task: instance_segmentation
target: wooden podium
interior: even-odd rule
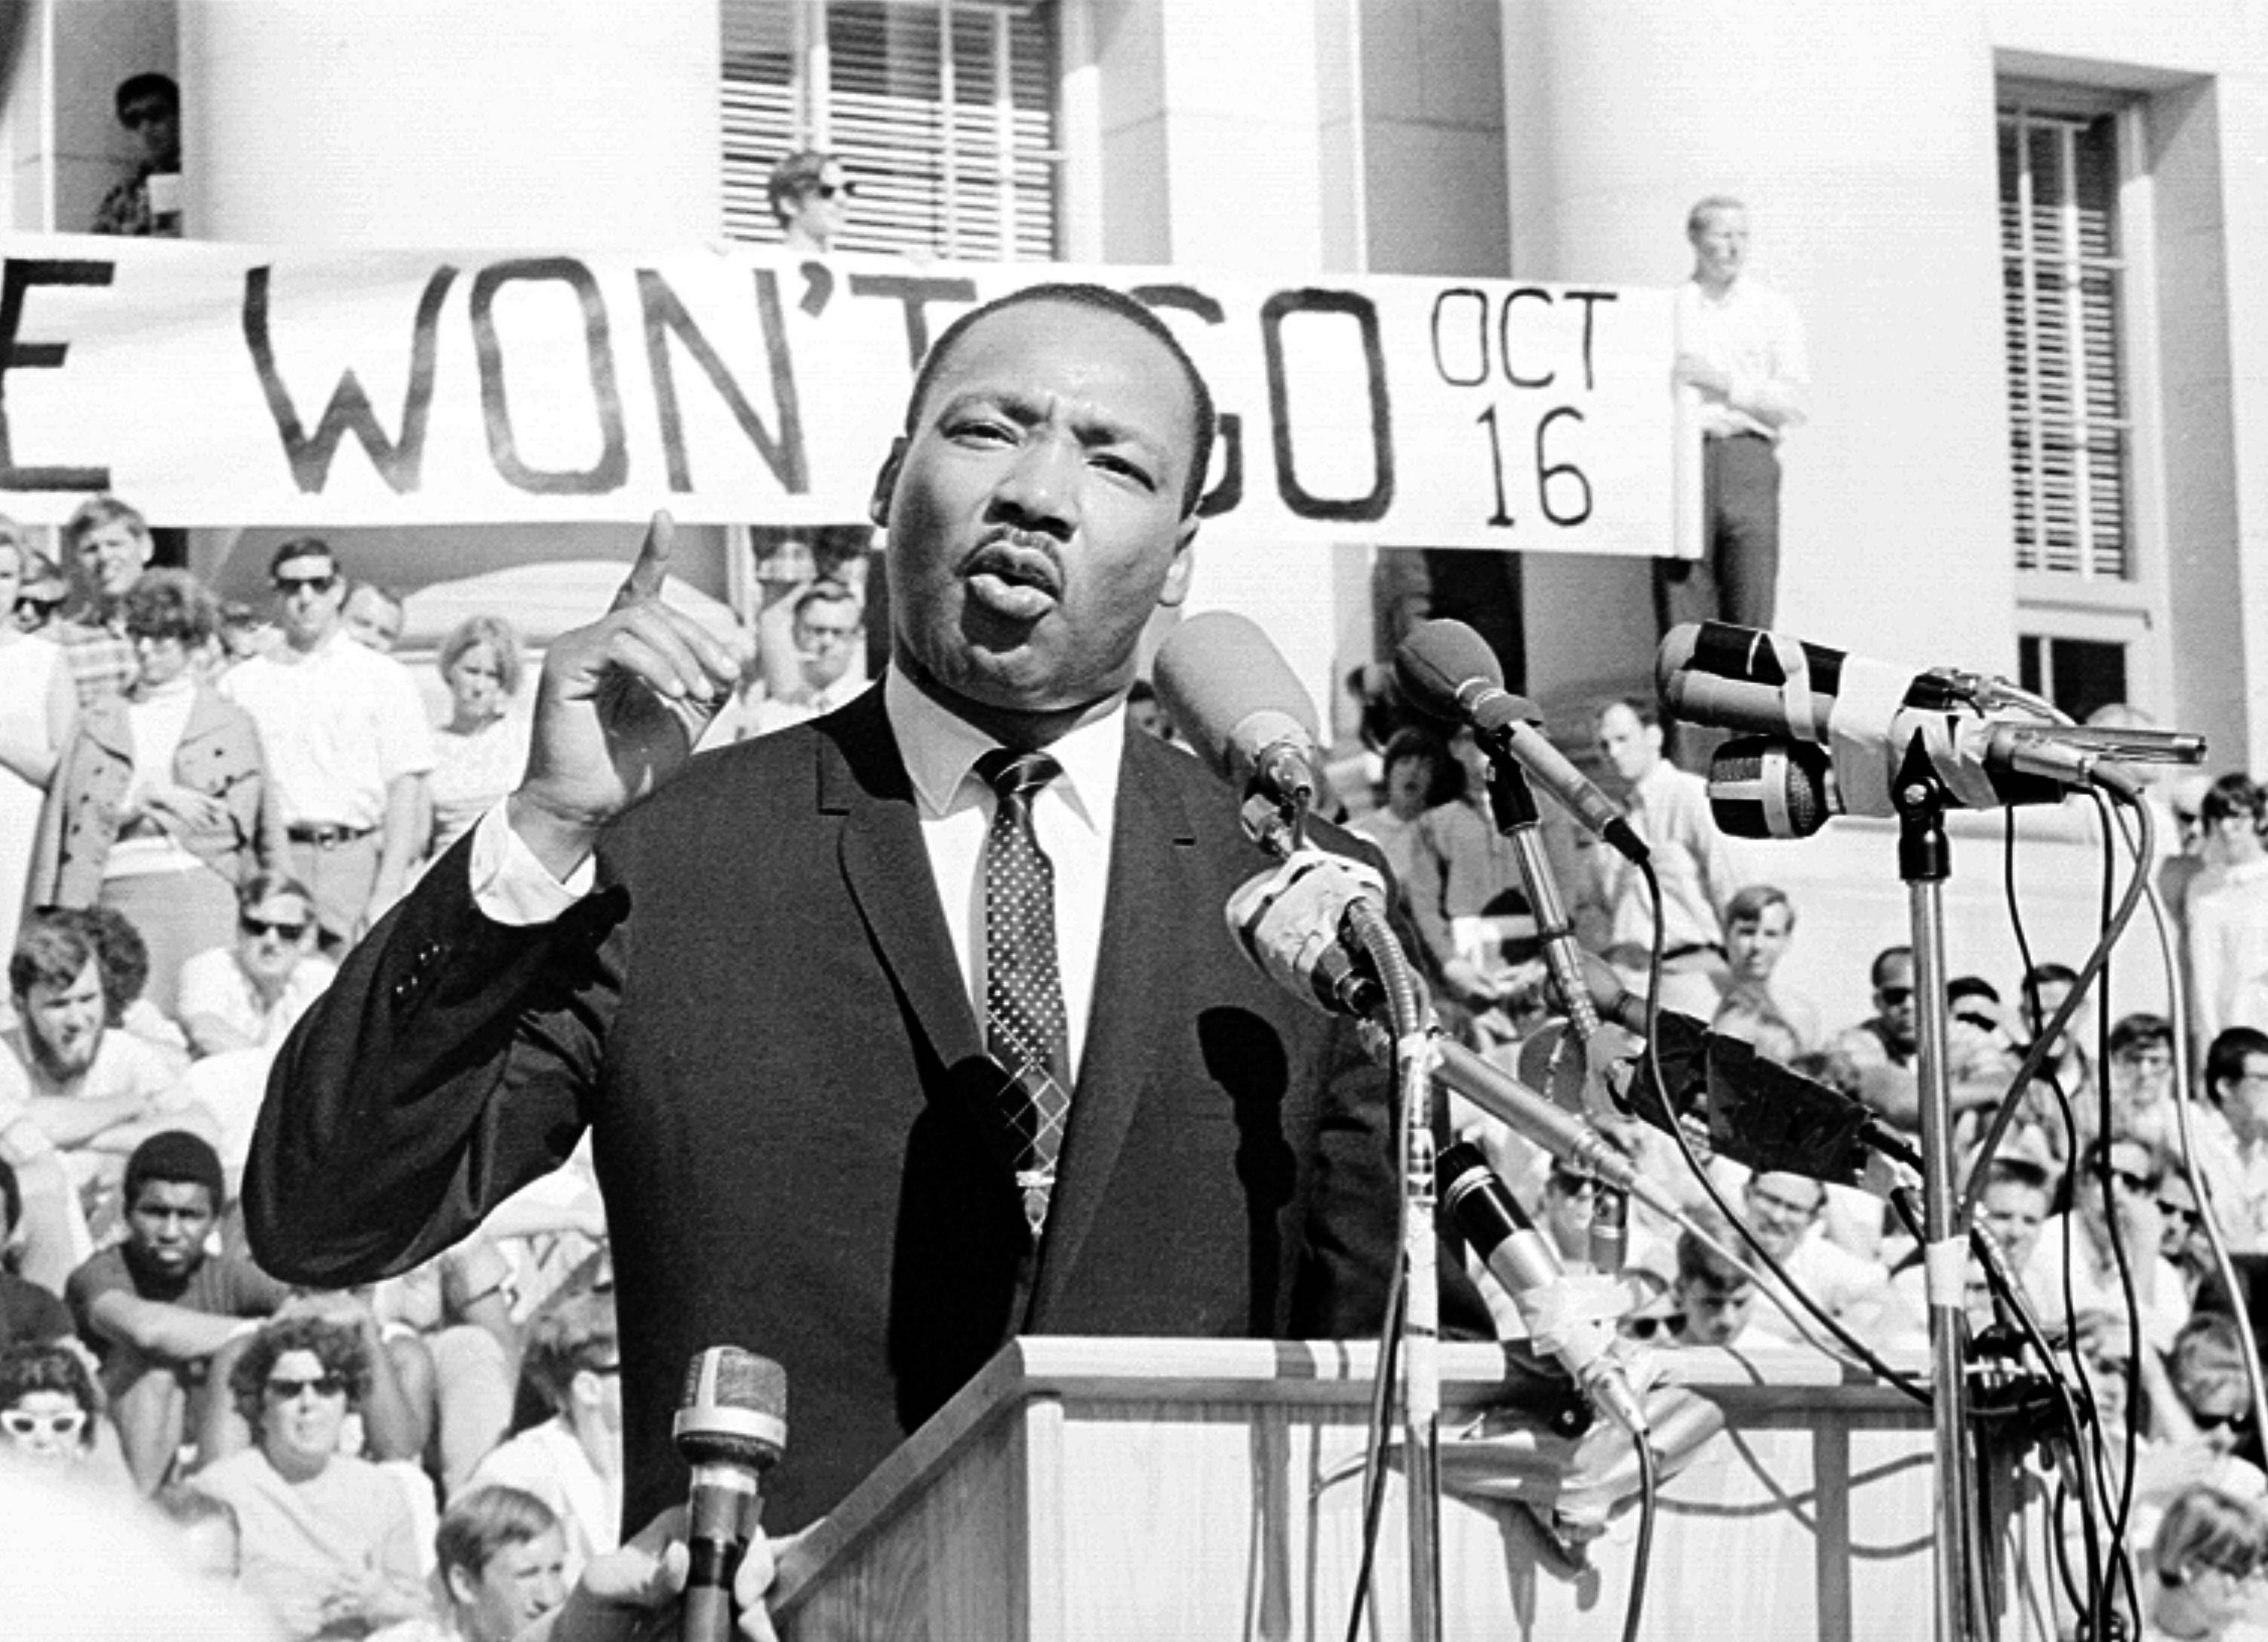
[[[774,1611],[787,1642],[932,1638],[937,1642],[1160,1642],[1162,1638],[1340,1642],[1359,1549],[1362,1450],[1375,1347],[1363,1343],[1028,1337],[1015,1342],[784,1558]],[[1726,1424],[1662,1491],[1642,1632],[1650,1638],[1928,1638],[1933,1627],[1931,1432],[1925,1410],[1815,1353],[1663,1352],[1666,1378],[1717,1403]],[[1451,1498],[1444,1505],[1444,1610],[1448,1638],[1572,1642],[1620,1637],[1631,1571],[1636,1507],[1614,1514],[1578,1568],[1567,1565],[1524,1506]],[[1454,1436],[1504,1396],[1511,1372],[1501,1347],[1461,1344],[1442,1349],[1444,1433]],[[1371,1637],[1407,1636],[1406,1546],[1399,1472],[1388,1499],[1373,1585]]]

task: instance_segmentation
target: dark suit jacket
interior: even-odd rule
[[[267,1268],[298,1282],[341,1284],[402,1269],[459,1239],[503,1197],[564,1158],[588,1124],[609,1212],[625,1378],[629,1523],[683,1497],[668,1426],[687,1358],[708,1344],[736,1343],[781,1362],[790,1383],[789,1449],[771,1480],[765,1526],[777,1532],[821,1514],[979,1367],[1015,1327],[1039,1333],[1318,1337],[1377,1332],[1392,1261],[1395,1214],[1386,1078],[1363,1062],[1350,1032],[1270,986],[1234,948],[1222,914],[1232,889],[1268,862],[1240,833],[1233,795],[1184,752],[1129,736],[1095,995],[1045,1239],[1033,1266],[1018,1195],[989,1102],[998,1083],[953,952],[909,785],[877,691],[817,722],[703,756],[609,829],[600,847],[600,891],[550,927],[499,927],[470,904],[462,843],[357,950],[277,1060],[244,1193],[253,1246]]]

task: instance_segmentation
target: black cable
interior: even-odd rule
[[[1391,1390],[1397,1371],[1404,1295],[1403,1262],[1397,1258],[1389,1291],[1370,1416],[1370,1429],[1366,1454],[1361,1547],[1350,1606],[1346,1642],[1358,1642],[1363,1616],[1367,1606],[1385,1498],[1386,1450],[1392,1401]]]
[[[1640,1437],[1634,1443],[1639,1467],[1640,1496],[1638,1526],[1633,1557],[1631,1588],[1623,1634],[1624,1642],[1637,1642],[1642,1613],[1644,1594],[1648,1577],[1657,1508],[1658,1461],[1649,1441]]]

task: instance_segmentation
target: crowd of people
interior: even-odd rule
[[[583,1570],[619,1545],[625,1490],[621,1369],[605,1219],[587,1154],[504,1202],[474,1235],[396,1279],[335,1293],[286,1286],[247,1257],[237,1199],[269,1064],[372,925],[519,782],[528,749],[519,640],[499,617],[465,620],[438,647],[446,715],[429,723],[415,677],[394,656],[404,603],[306,536],[272,554],[273,616],[224,605],[188,573],[152,567],[150,529],[130,505],[98,496],[63,528],[61,567],[1,524],[0,842],[0,929],[11,955],[0,1024],[0,1168],[9,1258],[0,1276],[0,1450],[70,1486],[149,1500],[199,1567],[254,1594],[289,1636],[503,1637],[556,1604]],[[2236,774],[2166,803],[2176,844],[2158,869],[2183,928],[2202,1036],[2194,1088],[2176,1087],[2174,1026],[2154,1014],[2117,1019],[2099,1057],[2084,1030],[2059,1034],[1979,1187],[1979,1213],[2042,1325],[2089,1363],[2104,1424],[2132,1433],[2136,1506],[2128,1531],[2176,1616],[2268,1561],[2260,1503],[2268,1488],[2235,1326],[2201,1228],[2208,1205],[2234,1251],[2268,1254],[2268,928],[2261,789]],[[1917,1123],[1915,964],[1904,946],[1870,955],[1872,1014],[1831,1027],[1786,968],[1801,910],[1782,889],[1739,879],[1696,778],[1672,761],[1652,701],[1612,701],[1590,726],[1597,757],[1654,853],[1667,924],[1661,1002],[1911,1129]],[[1926,1341],[1920,1252],[1874,1195],[1705,1158],[1717,1193],[1683,1187],[1705,1227],[1734,1205],[1778,1270],[1726,1260],[1727,1244],[1637,1215],[1631,1228],[1629,1337],[1660,1346],[1908,1350]],[[1348,806],[1406,889],[1423,965],[1449,1026],[1513,1065],[1552,1011],[1520,864],[1491,812],[1486,755],[1413,721],[1383,737],[1377,786]],[[772,734],[843,705],[867,680],[864,532],[773,569],[737,695],[702,744]],[[2013,977],[1962,977],[1950,988],[1956,1109],[1967,1147],[2079,977],[2054,960]],[[1626,863],[1546,831],[1580,942],[1635,985],[1645,978],[1653,910]],[[1588,1268],[1597,1183],[1462,1112],[1572,1269]],[[1672,1140],[1634,1123],[1622,1136],[1663,1181],[1690,1179]],[[2010,1321],[1978,1272],[1970,1313],[1979,1335]],[[1482,1283],[1501,1335],[1526,1332],[1516,1304]],[[1170,741],[1159,703],[1140,691],[1130,722]]]
[[[500,616],[472,616],[442,638],[435,659],[448,705],[431,723],[412,672],[392,655],[405,625],[400,595],[349,579],[336,552],[312,536],[284,543],[271,558],[272,612],[225,604],[186,571],[152,566],[152,535],[136,509],[108,495],[91,498],[60,531],[61,566],[0,523],[0,938],[10,956],[0,1017],[0,1466],[91,1497],[144,1501],[190,1569],[252,1596],[284,1636],[504,1638],[557,1604],[585,1566],[619,1545],[622,1475],[618,1350],[604,1213],[586,1154],[502,1207],[479,1234],[394,1280],[336,1293],[286,1286],[248,1257],[238,1198],[258,1107],[276,1052],[375,920],[519,780],[528,745],[520,640]],[[863,592],[842,553],[767,591],[777,617],[719,743],[827,710],[845,677],[863,684]]]

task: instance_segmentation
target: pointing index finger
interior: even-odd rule
[[[674,518],[666,509],[655,511],[637,557],[615,599],[612,609],[618,610],[658,597],[666,576],[674,542]]]

